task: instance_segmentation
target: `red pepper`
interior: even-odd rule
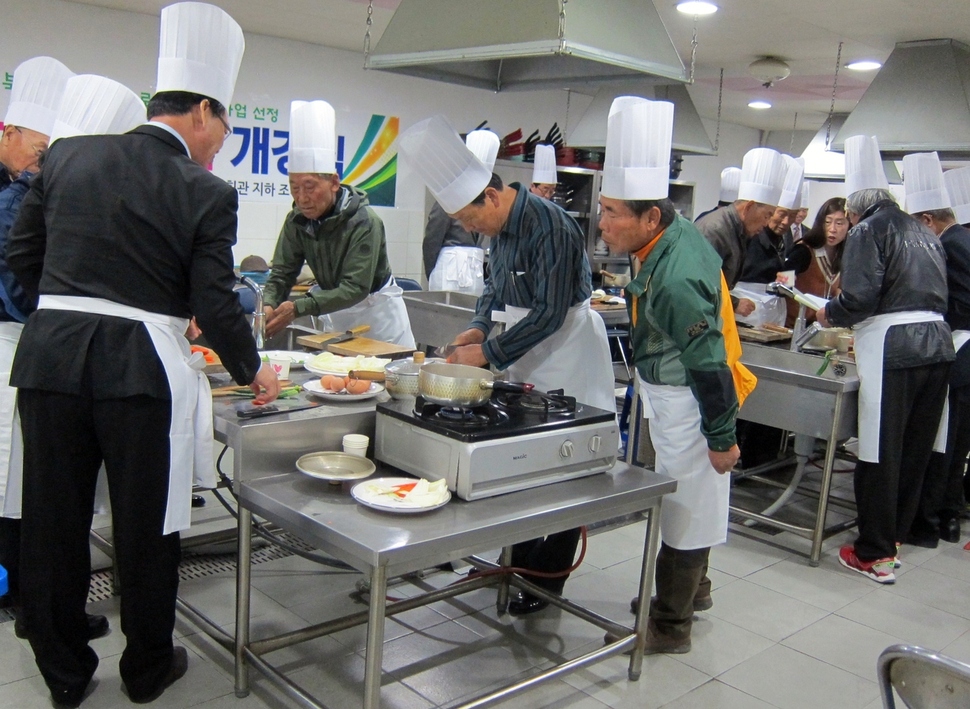
[[[395,494],[399,497],[404,498],[411,491],[412,491],[417,484],[417,482],[400,485],[394,487]]]

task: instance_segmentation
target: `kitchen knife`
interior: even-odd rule
[[[327,340],[325,344],[330,345],[348,341],[358,336],[354,331],[348,330],[336,337]]]
[[[446,358],[449,356],[457,349],[458,345],[454,344],[447,344],[449,345],[441,346],[437,347],[434,352],[435,356],[440,357]]]
[[[237,410],[237,417],[244,419],[250,419],[279,414],[283,414],[316,408],[322,405],[322,402],[313,402],[298,406],[281,408],[275,405],[254,406]]]

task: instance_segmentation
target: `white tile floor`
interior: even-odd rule
[[[921,645],[970,663],[970,554],[959,545],[941,543],[936,550],[902,547],[903,565],[894,586],[882,586],[838,566],[837,547],[854,535],[851,531],[827,541],[820,568],[810,568],[805,558],[777,544],[794,540],[785,534],[756,541],[745,532],[732,532],[727,544],[711,552],[714,608],[698,615],[693,632],[693,650],[685,655],[647,657],[639,682],[626,681],[627,660],[614,657],[498,705],[510,708],[602,709],[689,708],[874,709],[881,706],[875,675],[876,657],[886,646],[901,642]],[[481,590],[457,599],[406,613],[387,622],[382,703],[395,709],[451,706],[564,656],[575,656],[601,645],[602,631],[551,608],[524,620],[496,615],[493,590]],[[326,574],[309,562],[290,557],[254,566],[253,638],[276,633],[364,609],[350,597],[358,574]],[[290,708],[292,704],[264,678],[253,674],[253,691],[245,700],[234,697],[231,656],[191,624],[179,618],[176,641],[190,650],[189,674],[164,693],[157,706],[217,709]],[[277,652],[269,658],[333,709],[360,707],[363,673],[364,629],[360,627]],[[644,528],[636,524],[591,537],[585,562],[566,587],[567,596],[612,618],[631,620],[627,604],[635,589]],[[26,642],[15,639],[11,622],[0,626],[0,707],[27,709],[51,706]],[[117,664],[123,644],[116,598],[96,604],[89,610],[109,615],[113,631],[93,644],[101,658],[94,691],[82,706],[91,709],[130,705],[121,691]],[[234,576],[230,573],[183,582],[180,595],[233,632]],[[455,574],[437,572],[394,585],[391,594],[406,597],[453,581]]]

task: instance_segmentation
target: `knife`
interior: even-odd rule
[[[454,344],[447,344],[449,345],[441,346],[437,347],[434,352],[435,356],[447,358],[449,356],[457,349],[458,345]]]
[[[293,412],[316,408],[322,405],[322,402],[313,402],[301,406],[280,408],[274,405],[255,406],[237,410],[237,417],[244,419],[250,419],[279,414],[285,414]]]
[[[336,337],[326,340],[326,344],[329,345],[335,344],[347,341],[356,338],[357,334],[350,330],[348,330]]]

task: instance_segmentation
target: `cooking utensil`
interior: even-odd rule
[[[427,401],[444,406],[474,406],[482,404],[490,398],[492,391],[503,391],[517,393],[530,393],[535,386],[530,384],[495,381],[492,373],[487,370],[466,365],[440,363],[424,364],[418,375],[418,392]]]
[[[296,462],[297,469],[305,474],[315,478],[338,484],[343,481],[354,480],[365,478],[374,473],[376,469],[375,463],[365,458],[334,451],[321,451],[301,456]]]
[[[419,371],[424,364],[443,361],[438,359],[426,360],[424,353],[419,351],[414,353],[413,357],[393,362],[385,366],[385,378],[387,392],[395,399],[401,399],[411,397],[415,397],[419,394],[418,383]]]
[[[252,394],[252,390],[250,386],[247,385],[243,386],[228,386],[212,388],[211,393],[212,397],[217,397],[247,393]],[[294,385],[289,379],[279,381],[281,388],[286,388]]]
[[[452,354],[456,350],[459,345],[453,344],[449,344],[444,346],[440,346],[435,349],[434,353],[437,357],[446,358]]]
[[[352,379],[365,380],[370,381],[381,382],[385,381],[385,372],[381,371],[381,372],[365,370],[351,370],[348,375]]]
[[[283,414],[310,409],[316,408],[322,405],[321,401],[298,406],[282,408],[274,405],[255,406],[237,410],[237,417],[244,419],[250,419],[279,414]]]

